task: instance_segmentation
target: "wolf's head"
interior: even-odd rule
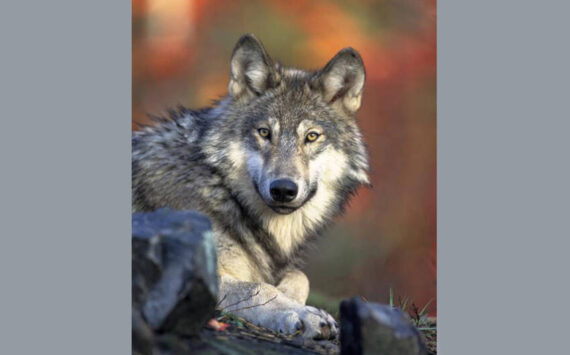
[[[354,115],[360,106],[365,78],[365,72],[361,56],[352,48],[346,48],[337,53],[322,69],[315,71],[306,71],[284,67],[272,60],[261,43],[252,35],[245,35],[238,41],[231,59],[229,88],[229,99],[221,102],[221,109],[226,116],[211,135],[219,151],[210,151],[215,155],[229,157],[234,171],[226,172],[241,183],[236,192],[244,202],[265,217],[298,214],[305,224],[322,221],[324,217],[329,217],[340,210],[346,198],[357,186],[368,183],[368,167],[367,154]]]

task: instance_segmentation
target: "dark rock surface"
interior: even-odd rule
[[[426,352],[419,332],[407,318],[401,310],[385,305],[364,301],[357,296],[342,302],[340,310],[341,324],[341,354],[373,354],[394,355],[398,354],[415,355],[425,354]]]
[[[215,246],[209,220],[202,215],[191,211],[175,211],[164,208],[150,213],[134,213],[132,220],[132,282],[133,316],[133,346],[137,344],[143,354],[152,341],[153,333],[169,333],[181,335],[195,335],[213,315],[217,300],[218,288]]]
[[[146,323],[142,317],[139,310],[133,307],[132,310],[132,344],[133,354],[141,355],[146,354],[152,354],[155,340],[153,332],[150,328]]]

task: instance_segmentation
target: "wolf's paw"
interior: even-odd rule
[[[300,330],[303,332],[303,337],[315,339],[335,339],[338,334],[338,326],[335,320],[331,315],[324,311],[310,306],[304,306],[297,309],[282,311],[278,317],[278,322],[277,331],[288,334],[292,334]]]
[[[307,338],[320,339],[335,339],[339,332],[337,323],[333,317],[325,311],[311,306],[305,306],[300,309],[300,314],[304,329],[303,336]]]

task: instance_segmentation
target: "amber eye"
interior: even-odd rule
[[[315,132],[309,132],[306,137],[306,141],[309,142],[313,142],[317,140],[320,135],[321,134],[319,134]]]
[[[259,128],[258,131],[260,136],[268,139],[270,135],[270,133],[269,129],[265,128]]]

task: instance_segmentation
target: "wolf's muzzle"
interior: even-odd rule
[[[270,194],[272,198],[275,202],[286,203],[293,201],[296,197],[298,193],[298,188],[297,184],[293,181],[289,179],[278,179],[271,182],[270,187]]]

